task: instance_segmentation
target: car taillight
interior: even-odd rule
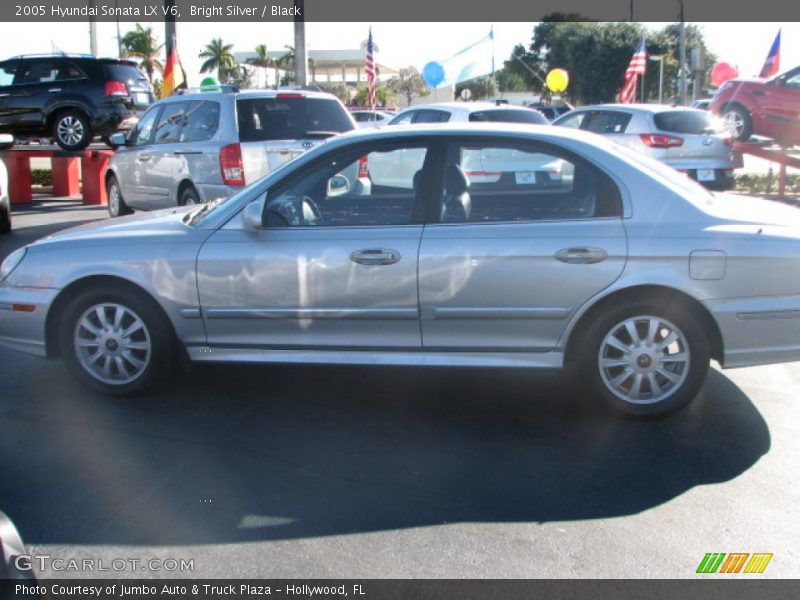
[[[358,174],[358,178],[364,178],[369,179],[368,161],[368,157],[366,155],[359,158]]]
[[[681,147],[685,141],[682,138],[663,134],[640,134],[640,138],[648,147],[661,148]]]
[[[124,82],[120,81],[106,81],[105,86],[105,96],[127,96],[128,92],[127,88]]]
[[[224,185],[243,185],[245,184],[240,143],[234,143],[225,146],[220,150],[219,155],[220,168]]]

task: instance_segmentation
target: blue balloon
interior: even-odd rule
[[[429,87],[434,88],[438,86],[443,81],[445,77],[444,69],[442,64],[435,61],[431,61],[424,66],[422,74],[425,81]]]

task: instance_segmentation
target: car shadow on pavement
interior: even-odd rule
[[[665,503],[695,486],[727,481],[747,470],[771,448],[768,426],[746,395],[722,373],[713,369],[700,396],[686,410],[660,421],[630,421],[606,415],[586,396],[573,371],[543,374],[501,370],[269,366],[196,366],[161,392],[144,398],[110,399],[85,392],[70,379],[61,364],[31,361],[30,367],[3,371],[4,385],[26,390],[20,398],[0,404],[0,448],[6,458],[0,467],[0,507],[15,520],[29,544],[175,545],[288,539],[387,530],[461,522],[536,522],[607,518],[637,513]]]

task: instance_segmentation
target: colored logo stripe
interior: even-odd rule
[[[722,564],[720,572],[723,573],[739,573],[744,565],[746,560],[750,556],[749,553],[729,553],[724,563]]]
[[[706,553],[696,571],[698,573],[716,573],[726,555],[725,553]]]
[[[754,553],[744,570],[745,573],[763,573],[770,561],[773,555],[772,553]]]

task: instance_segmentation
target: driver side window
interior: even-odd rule
[[[268,226],[277,227],[338,226],[383,226],[411,224],[418,198],[419,184],[427,153],[426,145],[415,145],[375,149],[365,154],[349,154],[326,161],[270,195],[266,209],[265,221]]]
[[[152,135],[157,116],[161,107],[155,107],[144,114],[130,134],[128,145],[133,146],[139,146],[151,143]]]

